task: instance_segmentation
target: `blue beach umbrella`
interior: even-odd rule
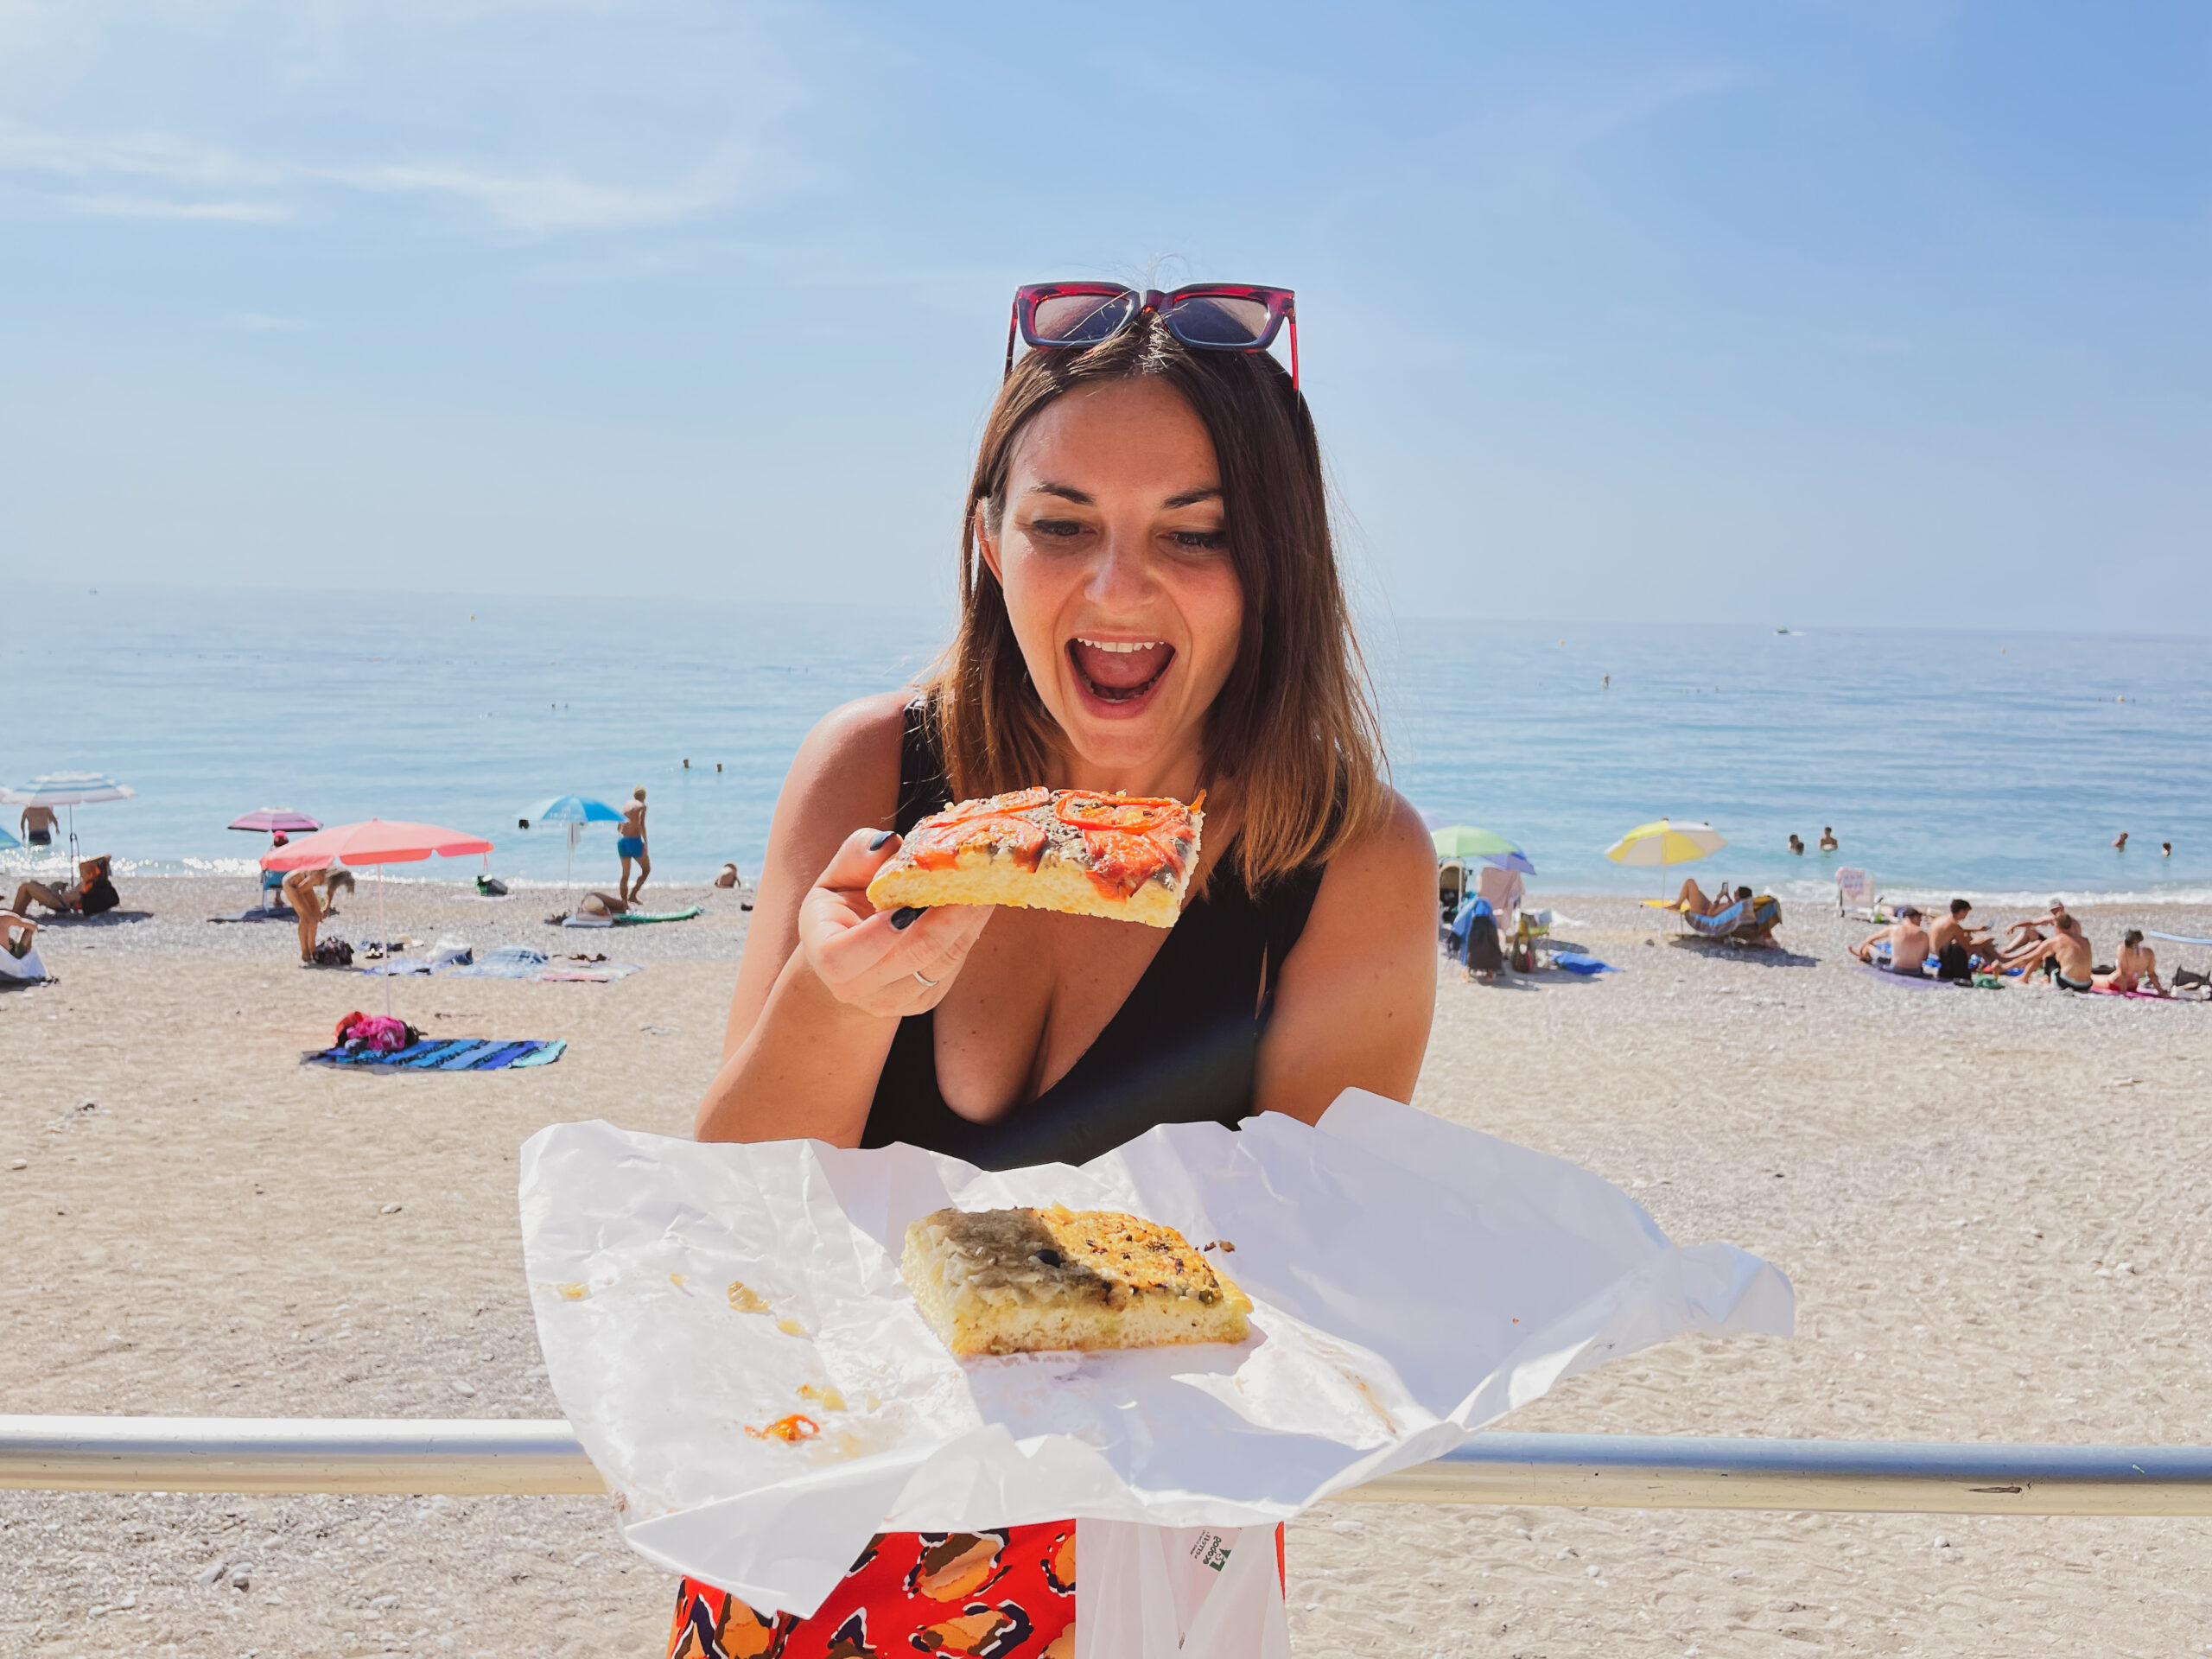
[[[23,843],[3,827],[0,827],[0,850],[9,850],[20,849]]]
[[[525,829],[532,823],[567,825],[567,887],[573,887],[573,853],[585,825],[593,823],[621,823],[624,815],[612,805],[594,798],[570,794],[551,798],[523,814],[521,823]]]

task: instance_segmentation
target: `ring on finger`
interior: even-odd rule
[[[930,978],[916,969],[911,976],[925,988],[934,988],[940,982]]]

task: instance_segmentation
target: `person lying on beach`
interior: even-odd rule
[[[1996,955],[1992,939],[1986,931],[1977,928],[1967,919],[1973,908],[1969,901],[1955,898],[1949,904],[1948,913],[1938,920],[1929,933],[1930,952],[1939,959],[1938,978],[1961,981],[1971,977],[1975,956],[1989,959]]]
[[[284,899],[295,911],[302,964],[315,966],[319,925],[329,915],[335,913],[334,899],[339,889],[352,893],[357,885],[353,872],[340,868],[296,869],[287,874],[281,887]]]
[[[1852,954],[1868,964],[1885,967],[1888,971],[1910,976],[1924,976],[1924,961],[1930,953],[1930,936],[1923,925],[1923,915],[1916,906],[1901,906],[1897,921],[1851,949]],[[1877,961],[1876,948],[1885,942],[1891,947],[1886,963]]]
[[[1748,887],[1738,887],[1732,894],[1726,883],[1721,884],[1709,900],[1694,878],[1686,878],[1678,894],[1676,904],[1684,912],[1708,916],[1716,915],[1752,897],[1752,890]]]
[[[1999,959],[2004,966],[2028,971],[2047,961],[2051,964],[2051,979],[2061,989],[2085,994],[2094,988],[2093,952],[2078,920],[2063,912],[2056,918],[2053,935],[2023,951]]]
[[[29,952],[40,925],[26,916],[14,912],[0,912],[0,950],[3,950],[10,957],[20,961]]]
[[[9,910],[20,916],[28,916],[29,903],[35,901],[55,913],[73,913],[92,917],[115,908],[120,901],[110,875],[111,859],[105,855],[79,862],[78,880],[59,890],[29,879],[20,884]]]
[[[580,916],[609,917],[628,913],[632,907],[631,902],[617,895],[611,895],[601,891],[593,891],[586,893],[577,905],[575,913]]]
[[[2140,930],[2130,929],[2125,934],[2112,973],[2094,976],[2097,988],[2126,994],[2146,988],[2152,994],[2164,996],[2168,994],[2158,977],[2155,951],[2144,943],[2145,935]]]

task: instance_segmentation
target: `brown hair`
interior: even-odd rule
[[[1058,728],[1031,683],[999,585],[976,543],[977,512],[997,531],[1014,450],[1030,420],[1065,392],[1088,384],[1151,376],[1165,382],[1184,398],[1207,429],[1219,468],[1228,550],[1244,597],[1237,660],[1205,717],[1202,766],[1210,790],[1234,779],[1241,824],[1233,857],[1245,887],[1255,891],[1298,866],[1326,859],[1380,818],[1384,801],[1381,732],[1337,564],[1319,444],[1308,408],[1281,365],[1265,353],[1192,350],[1174,339],[1148,313],[1119,335],[1090,350],[1033,350],[1004,381],[981,439],[961,533],[961,618],[954,639],[925,677],[929,714],[955,797],[973,798],[1033,785],[1046,776]]]

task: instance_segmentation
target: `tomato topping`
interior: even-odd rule
[[[1048,836],[1043,826],[1024,818],[993,815],[935,825],[917,834],[910,844],[913,867],[929,871],[954,868],[963,850],[972,847],[988,853],[1001,849],[1010,853],[1024,868],[1033,871],[1039,863]]]
[[[1063,796],[1055,805],[1055,814],[1062,822],[1087,830],[1108,830],[1143,832],[1176,823],[1187,817],[1187,809],[1179,801],[1162,798],[1128,798],[1072,791]]]
[[[819,1425],[803,1414],[792,1414],[762,1428],[746,1427],[747,1435],[758,1439],[776,1439],[789,1444],[814,1438],[820,1433]]]
[[[1126,897],[1172,861],[1170,853],[1152,836],[1116,829],[1085,829],[1084,837],[1091,864],[1090,877],[1100,891],[1111,897]]]
[[[982,800],[957,804],[936,817],[937,823],[943,824],[966,823],[982,817],[1023,812],[1045,804],[1051,799],[1052,791],[1043,787],[1033,787],[1009,792]]]

